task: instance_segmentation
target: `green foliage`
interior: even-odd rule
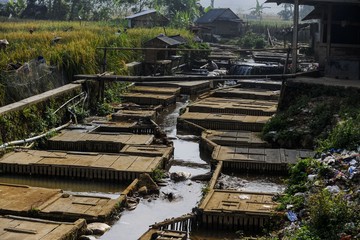
[[[360,113],[355,119],[351,118],[347,120],[339,122],[332,130],[327,138],[319,141],[319,146],[318,150],[323,151],[332,148],[340,148],[355,149],[359,146],[360,140]]]
[[[202,187],[201,191],[202,193],[202,197],[204,197],[209,193],[210,189],[211,188],[207,185],[203,186],[205,187]]]
[[[249,10],[253,10],[251,12],[251,14],[260,18],[260,20],[262,20],[262,16],[264,9],[269,8],[271,7],[268,7],[264,6],[265,3],[260,4],[258,0],[256,0],[256,6],[249,9]]]
[[[331,124],[332,120],[332,118],[335,112],[335,108],[332,102],[323,102],[319,104],[314,107],[313,111],[313,115],[311,119],[310,120],[309,127],[313,134],[317,135],[321,133],[325,127]]]
[[[278,16],[280,16],[280,18],[286,21],[291,20],[293,17],[293,12],[292,5],[290,4],[283,4],[284,8],[284,9],[277,13]]]
[[[287,180],[288,186],[287,190],[286,188],[286,193],[291,194],[293,194],[299,192],[303,192],[307,190],[307,186],[305,185],[307,181],[307,175],[311,173],[311,169],[320,166],[319,162],[311,158],[306,158],[308,159],[302,159],[295,164],[295,165],[290,168],[289,173],[289,179]]]
[[[98,103],[97,106],[96,111],[99,117],[100,116],[105,116],[110,114],[113,113],[113,108],[109,103],[103,102],[105,103]]]
[[[355,211],[351,208],[356,206],[349,206],[347,201],[343,194],[332,195],[328,190],[323,190],[318,193],[311,196],[308,204],[310,212],[309,226],[313,232],[315,232],[320,239],[339,239],[338,234],[344,231],[345,224],[351,222],[356,222],[356,221],[360,215]]]
[[[161,169],[155,169],[152,173],[152,175],[151,176],[154,181],[157,182],[164,178],[165,176],[165,171]]]
[[[75,123],[79,123],[83,121],[84,119],[90,115],[90,111],[81,106],[75,106],[74,108],[70,110],[75,116],[72,117],[75,117]]]
[[[305,226],[300,227],[294,234],[293,232],[289,238],[291,240],[321,240],[321,238],[320,238],[310,230],[308,226],[305,225]]]
[[[105,102],[109,103],[113,103],[115,102],[120,103],[122,94],[128,90],[128,83],[118,82],[112,82],[114,83],[110,83],[106,84],[106,87],[104,95],[105,99]]]
[[[261,35],[253,33],[254,32],[248,31],[240,40],[239,42],[241,47],[245,49],[250,49],[255,48],[259,49],[260,48],[264,48],[266,44],[263,37]]]

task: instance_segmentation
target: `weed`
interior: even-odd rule
[[[165,171],[161,169],[156,169],[152,172],[152,176],[151,176],[154,181],[157,182],[164,178],[165,176]]]

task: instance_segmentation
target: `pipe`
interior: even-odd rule
[[[0,149],[5,149],[9,147],[10,146],[14,145],[18,145],[27,143],[32,142],[39,139],[47,136],[53,133],[63,129],[64,128],[68,127],[72,122],[73,121],[69,121],[69,122],[56,128],[54,128],[50,130],[49,131],[37,136],[26,139],[21,140],[17,140],[2,144],[1,146],[0,144]]]
[[[81,92],[81,93],[75,96],[67,101],[52,113],[54,115],[61,109],[67,105],[69,103],[75,99],[85,94],[85,92]]]

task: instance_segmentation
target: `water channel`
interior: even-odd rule
[[[164,220],[168,218],[177,217],[191,212],[193,208],[197,206],[202,196],[202,189],[206,186],[206,182],[192,181],[191,179],[181,182],[174,182],[169,180],[167,186],[161,188],[159,196],[140,200],[140,202],[134,210],[124,210],[109,231],[99,238],[103,240],[134,240],[139,238],[143,233],[147,231],[150,225]],[[199,148],[198,137],[187,133],[178,132],[176,128],[177,119],[180,109],[186,106],[187,102],[186,97],[183,101],[177,102],[175,106],[166,109],[158,120],[159,125],[173,142],[174,146],[174,158],[169,164],[168,169],[170,173],[180,171],[189,173],[193,176],[208,173],[210,169],[209,159],[201,156]],[[104,196],[113,198],[117,198],[127,186],[113,183],[94,182],[38,177],[29,177],[0,175],[0,182],[51,188],[57,188],[78,194]],[[222,175],[222,179],[227,182],[234,183],[234,186],[226,186],[235,189],[245,191],[272,192],[281,192],[283,189],[281,178],[277,177],[227,173]],[[223,233],[209,233],[209,231],[201,231],[192,234],[191,239],[236,239],[235,234]],[[164,196],[171,192],[175,197],[171,201]]]

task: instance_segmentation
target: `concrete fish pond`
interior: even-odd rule
[[[112,215],[115,214],[119,207],[125,199],[125,195],[121,195],[118,199],[112,199],[103,197],[84,195],[74,195],[66,193],[58,189],[53,189],[33,187],[18,185],[0,184],[0,194],[1,198],[0,205],[0,214],[8,214],[29,217],[43,218],[47,219],[65,221],[77,220],[83,218],[89,222],[100,221],[104,221],[111,218]]]
[[[41,240],[39,239],[48,240],[59,239],[70,240],[75,238],[73,237],[80,235],[80,233],[86,229],[86,222],[84,219],[80,219],[74,222],[60,222],[44,220],[33,218],[13,216],[0,216],[0,239],[32,239]]]
[[[0,172],[7,175],[34,178],[38,176],[54,179],[69,179],[69,181],[83,181],[86,185],[96,182],[110,182],[129,185],[115,197],[106,197],[99,193],[77,193],[54,189],[4,183],[0,185],[0,214],[9,214],[40,219],[70,222],[78,221],[111,223],[112,227],[99,239],[154,239],[186,239],[196,237],[196,230],[213,229],[225,229],[251,231],[257,231],[269,222],[272,216],[282,217],[275,210],[278,205],[273,199],[274,194],[279,194],[284,187],[276,176],[273,180],[261,175],[251,177],[234,175],[262,170],[266,174],[272,171],[280,175],[287,172],[287,163],[294,163],[299,158],[311,155],[312,151],[277,149],[272,149],[270,144],[258,138],[263,125],[276,113],[281,83],[270,81],[255,81],[241,80],[237,86],[208,90],[217,83],[208,81],[141,83],[132,88],[123,96],[124,102],[120,104],[113,104],[114,112],[107,117],[88,117],[83,125],[75,124],[69,126],[47,140],[43,149],[18,149],[8,153],[0,158]],[[68,224],[71,234],[78,237],[86,232],[76,230],[82,228]],[[229,186],[220,185],[226,179],[236,185]],[[25,227],[21,231],[35,232],[39,230]],[[0,221],[0,227],[8,228],[5,222]],[[64,229],[62,237],[69,235]],[[238,187],[247,181],[247,186]],[[183,95],[195,93],[195,96]],[[273,191],[265,190],[269,187]]]

